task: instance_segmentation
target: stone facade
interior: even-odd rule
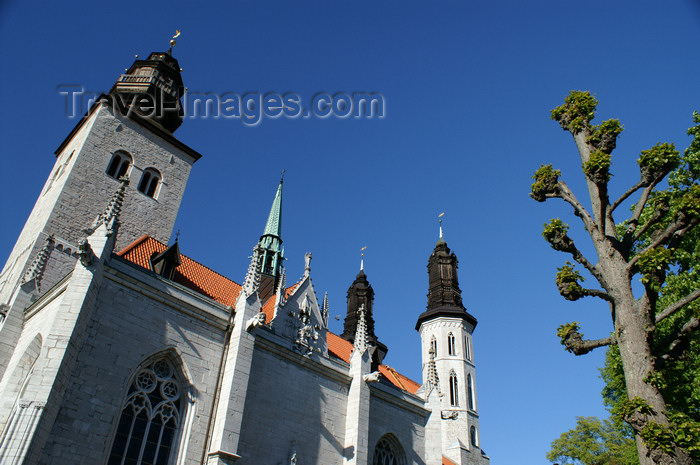
[[[327,306],[316,301],[309,253],[300,279],[287,288],[285,274],[273,275],[276,291],[269,299],[261,296],[263,249],[258,243],[242,286],[200,266],[173,247],[175,272],[158,274],[148,260],[166,249],[191,168],[200,155],[177,140],[160,122],[125,113],[107,99],[97,102],[57,151],[57,161],[0,277],[0,303],[3,313],[0,324],[0,464],[114,464],[133,457],[132,463],[290,465],[374,464],[421,465],[489,463],[477,440],[470,442],[470,428],[479,428],[471,335],[476,321],[440,315],[423,319],[419,329],[423,346],[424,382],[423,388],[380,363],[386,348],[379,346],[362,304],[354,310],[351,342],[329,332]],[[174,61],[168,72],[178,69],[175,60],[159,53],[154,60],[138,61],[121,80],[123,90],[130,81],[158,83],[157,67]],[[130,183],[109,172],[116,153],[128,154]],[[153,196],[143,192],[139,183],[147,168],[157,170],[161,179]],[[458,376],[458,405],[446,405],[450,373]],[[197,267],[205,285],[177,277]],[[275,217],[277,231],[281,230],[281,182]],[[437,340],[438,354],[430,355],[431,339]],[[442,384],[431,390],[431,372]],[[148,77],[137,76],[139,69],[150,66]],[[455,336],[456,348],[447,346],[450,335]],[[467,403],[470,378],[473,404]],[[218,291],[206,288],[218,281]]]

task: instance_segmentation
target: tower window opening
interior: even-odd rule
[[[471,426],[470,431],[470,435],[471,445],[475,447],[478,447],[477,434],[475,426]]]
[[[450,332],[448,335],[447,339],[448,345],[448,355],[452,356],[456,355],[456,349],[455,338],[454,334]]]
[[[473,384],[471,374],[468,374],[467,379],[467,389],[468,403],[468,407],[470,410],[474,410],[474,401],[473,388]]]
[[[130,155],[124,152],[115,152],[110,163],[107,170],[107,174],[113,178],[118,179],[128,174],[129,169],[132,163],[132,160]]]
[[[147,168],[144,172],[140,182],[138,186],[138,190],[149,197],[153,198],[157,198],[158,190],[161,180],[159,172],[151,168]]]
[[[450,400],[450,406],[459,406],[458,393],[458,382],[456,374],[452,369],[449,376]]]
[[[435,337],[433,336],[432,335],[430,342],[430,351],[433,352],[435,358],[436,356],[437,358],[437,341]]]

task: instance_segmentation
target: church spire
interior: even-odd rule
[[[282,265],[284,259],[282,245],[281,231],[283,183],[284,171],[283,171],[268,217],[263,234],[258,244],[261,249],[260,260],[261,276],[260,295],[263,302],[274,293],[281,277]]]
[[[429,278],[427,310],[419,316],[416,328],[417,330],[421,323],[438,316],[453,316],[464,319],[476,326],[476,319],[467,312],[463,304],[457,275],[458,261],[456,256],[449,248],[442,235],[442,227],[440,227],[440,236],[428,261],[428,270]]]

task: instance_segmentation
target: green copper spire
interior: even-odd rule
[[[284,171],[283,171],[263,234],[260,238],[258,245],[261,249],[260,260],[261,278],[262,276],[260,295],[263,301],[273,294],[281,277],[284,258],[284,252],[282,248],[281,228],[282,210],[282,192]]]
[[[284,172],[283,172],[275,197],[273,201],[264,232],[262,236],[269,235],[281,238],[281,226],[282,204],[282,193]]]

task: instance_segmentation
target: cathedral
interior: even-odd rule
[[[472,334],[478,321],[463,306],[457,275],[457,259],[441,235],[428,259],[428,298],[426,310],[416,317],[422,352],[422,383],[409,379],[383,363],[389,349],[376,337],[373,316],[374,291],[362,266],[347,292],[347,315],[340,336],[328,330],[328,300],[318,300],[312,281],[311,253],[292,281],[285,272],[281,232],[284,181],[280,180],[261,237],[236,249],[246,254],[255,243],[243,283],[237,283],[183,254],[171,235],[191,169],[202,155],[173,136],[183,120],[181,101],[185,90],[177,61],[169,50],[138,59],[92,106],[56,150],[56,162],[0,275],[0,462],[4,465],[34,464],[99,465],[239,465],[487,465],[490,460],[481,447]]]

